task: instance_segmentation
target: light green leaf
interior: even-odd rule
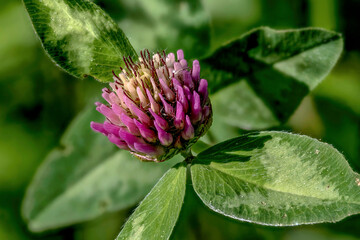
[[[96,112],[93,105],[75,119],[66,132],[61,141],[64,149],[56,149],[51,152],[37,172],[27,191],[23,205],[23,215],[26,219],[32,231],[40,231],[65,226],[94,218],[105,212],[116,211],[133,205],[144,197],[166,170],[174,164],[175,159],[162,164],[150,163],[144,163],[133,157],[128,152],[119,150],[102,135],[91,131],[89,124],[90,120],[101,121],[102,116]]]
[[[360,213],[360,175],[354,172],[340,153],[330,145],[318,141],[309,137],[281,132],[261,132],[246,135],[223,142],[208,149],[198,155],[191,166],[192,181],[195,191],[205,204],[213,210],[217,212],[235,219],[267,225],[282,226],[338,221],[350,215]]]
[[[220,96],[229,96],[214,102],[214,108],[219,108],[224,122],[245,129],[263,129],[284,123],[291,115],[305,96],[318,85],[334,66],[340,55],[343,45],[341,34],[320,29],[313,28],[278,31],[264,27],[252,31],[218,49],[209,57],[202,61],[203,73],[209,80],[209,87],[213,93],[218,91]],[[246,83],[238,83],[241,79],[246,79]],[[228,102],[231,98],[231,104],[223,104]]]
[[[113,81],[112,76],[112,70],[116,70],[123,65],[122,56],[129,56],[136,57],[137,55],[123,32],[109,16],[99,7],[93,3],[86,0],[24,0],[25,5],[29,14],[35,29],[46,51],[56,64],[71,74],[77,77],[81,77],[89,75],[100,81],[105,82]]]
[[[126,240],[130,239],[132,240],[153,239],[160,240],[169,238],[177,220],[184,200],[186,185],[186,163],[180,163],[169,170],[161,179],[141,203],[126,223],[116,240],[124,239]]]

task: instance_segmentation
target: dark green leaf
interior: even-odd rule
[[[252,31],[220,48],[209,57],[203,60],[203,76],[208,77],[210,89],[213,93],[226,88],[218,93],[220,97],[225,95],[224,99],[214,102],[214,108],[222,109],[222,116],[225,122],[247,129],[260,129],[274,126],[285,122],[295,110],[303,98],[321,82],[335,64],[342,50],[343,42],[340,34],[315,28],[278,31],[264,27]],[[238,83],[241,79],[246,79],[246,83]],[[229,84],[237,84],[227,88]],[[229,98],[232,104],[223,104],[228,103]]]
[[[267,225],[283,226],[338,221],[350,215],[360,213],[360,175],[352,171],[345,159],[336,149],[329,145],[318,141],[309,137],[281,132],[261,132],[246,135],[226,141],[208,149],[198,155],[191,167],[192,178],[195,191],[206,205],[215,211],[235,219]]]
[[[23,215],[29,222],[29,228],[33,231],[39,231],[68,225],[96,217],[105,212],[114,211],[131,206],[141,200],[166,170],[174,164],[174,159],[161,164],[151,163],[143,163],[131,156],[128,152],[119,150],[102,135],[91,131],[89,124],[90,120],[101,121],[102,116],[96,112],[93,106],[87,109],[72,123],[62,139],[63,149],[55,149],[48,156],[43,164],[39,169],[26,194],[23,206]]]
[[[323,140],[332,144],[345,155],[351,166],[355,168],[356,171],[360,171],[360,160],[360,118],[349,109],[348,107],[338,103],[328,98],[320,97],[316,97],[315,102],[320,116],[324,125],[324,133],[322,137]]]
[[[117,240],[124,239],[126,240],[131,239],[153,239],[160,240],[169,238],[177,220],[184,200],[186,185],[186,163],[180,163],[168,171],[160,180],[138,207],[126,223],[124,227],[117,238]]]
[[[71,74],[77,77],[81,77],[89,75],[103,82],[107,82],[112,81],[112,70],[116,70],[123,64],[122,59],[123,56],[137,56],[128,40],[123,32],[103,10],[93,3],[86,0],[24,0],[25,5],[29,14],[35,29],[42,43],[44,48],[51,58],[62,68]]]

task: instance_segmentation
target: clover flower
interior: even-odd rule
[[[200,65],[198,60],[194,60],[190,69],[181,49],[177,51],[177,61],[174,53],[157,53],[151,56],[148,50],[140,52],[139,62],[135,62],[129,57],[124,59],[126,68],[121,70],[119,76],[114,73],[114,82],[110,83],[111,90],[107,88],[103,89],[102,97],[107,101],[108,105],[97,102],[96,109],[107,118],[104,123],[91,122],[92,129],[105,135],[113,143],[121,149],[129,150],[134,155],[144,161],[165,161],[181,151],[185,151],[203,135],[210,126],[212,121],[212,110],[210,101],[208,97],[208,84],[206,80],[200,78]]]

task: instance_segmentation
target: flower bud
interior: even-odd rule
[[[139,62],[135,62],[130,58],[123,58],[127,69],[123,69],[119,75],[114,74],[114,82],[110,83],[111,90],[104,87],[102,95],[108,104],[96,103],[96,109],[107,118],[103,123],[90,122],[92,129],[105,135],[113,143],[121,149],[128,150],[135,156],[144,161],[165,161],[181,151],[185,151],[205,133],[212,123],[212,112],[211,105],[208,95],[208,84],[206,80],[200,78],[200,63],[196,59],[192,64],[192,68],[189,67],[182,50],[178,50],[175,57],[175,53],[157,53],[151,56],[148,50],[140,52]]]

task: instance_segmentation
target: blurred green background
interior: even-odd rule
[[[174,44],[169,48],[181,48],[188,49],[193,57],[200,57],[225,42],[257,26],[268,26],[279,29],[315,26],[337,31],[343,34],[345,42],[345,50],[339,62],[327,78],[304,101],[286,125],[276,128],[289,130],[311,136],[332,144],[345,155],[353,169],[360,173],[360,17],[358,12],[360,8],[360,0],[225,0],[221,1],[211,0],[196,1],[158,0],[153,1],[97,0],[96,2],[118,22],[136,49],[147,48],[154,50],[159,50],[170,41]],[[38,234],[30,233],[21,217],[20,208],[24,192],[35,171],[50,150],[58,145],[59,139],[66,127],[81,109],[98,95],[103,85],[90,79],[78,80],[60,70],[46,55],[34,32],[21,0],[1,0],[0,17],[0,223],[0,240],[27,239],[90,239],[113,239],[133,209],[107,214],[95,220],[55,231]],[[172,238],[177,239],[284,239],[288,240],[307,239],[360,239],[360,216],[353,216],[335,224],[320,224],[308,226],[279,228],[267,227],[234,221],[209,211],[194,195],[188,186],[184,207]],[[178,18],[196,26],[198,20],[209,19],[208,27],[194,32],[202,48],[187,37],[174,39],[171,26],[176,28],[177,22],[166,24],[166,16],[176,15],[184,12],[175,8],[183,8],[185,4],[190,12],[194,9],[201,13],[191,17],[182,16]],[[237,129],[228,129],[223,138],[234,137],[242,132]],[[172,9],[166,14],[158,15],[157,11],[165,11]],[[222,128],[215,125],[217,132],[223,132]],[[167,8],[168,3],[175,7]],[[183,32],[188,35],[192,32]]]

